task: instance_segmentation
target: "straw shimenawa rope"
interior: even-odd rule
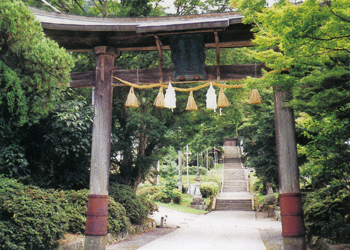
[[[124,84],[134,88],[141,89],[146,89],[160,87],[166,88],[169,86],[165,84],[159,84],[161,83],[155,84],[147,84],[149,85],[142,84],[144,85],[134,84],[114,76],[112,77]],[[176,91],[183,92],[189,92],[194,91],[210,86],[210,84],[209,82],[195,87],[189,88],[183,88],[173,87]],[[213,82],[212,85],[215,86],[222,88],[231,88],[235,89],[242,88],[246,86],[246,84],[236,85],[227,85],[215,82]]]

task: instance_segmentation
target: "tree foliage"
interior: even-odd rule
[[[335,244],[340,243],[350,243],[350,225],[349,216],[350,216],[348,208],[350,204],[350,196],[349,187],[342,182],[334,182],[329,186],[318,190],[307,195],[304,206],[305,218],[305,225],[308,227],[310,235],[322,237]]]
[[[25,183],[31,183],[42,187],[61,188],[75,188],[73,189],[87,188],[89,177],[92,123],[92,107],[88,105],[83,97],[70,90],[61,94],[56,105],[54,110],[49,113],[48,117],[42,119],[36,124],[23,126],[20,131],[16,135],[15,140],[4,147],[0,159],[0,171],[7,176],[18,179]]]
[[[346,178],[348,170],[346,162],[348,147],[344,142],[348,140],[349,136],[347,132],[349,128],[347,114],[347,85],[349,81],[349,34],[350,24],[349,7],[345,1],[328,1],[324,3],[313,0],[308,0],[299,5],[294,5],[287,1],[280,1],[271,7],[265,7],[265,1],[258,0],[254,1],[237,0],[232,2],[245,14],[244,22],[254,23],[255,38],[253,42],[258,45],[258,50],[254,53],[256,58],[264,62],[271,71],[264,73],[264,84],[259,80],[254,80],[250,83],[264,87],[276,85],[293,93],[289,103],[300,114],[298,130],[301,134],[298,138],[301,144],[299,152],[303,159],[304,167],[303,172],[319,179],[318,183],[327,182],[335,178]],[[342,169],[344,175],[340,176],[337,169]]]
[[[272,97],[272,92],[269,88],[268,90],[260,91],[263,101],[263,103],[259,105],[250,105],[246,111],[245,109],[245,117],[242,124],[239,129],[240,135],[244,137],[243,142],[245,155],[244,157],[246,166],[255,169],[257,175],[261,180],[263,184],[270,182],[276,184],[278,187],[278,171],[277,158],[276,143],[274,117],[274,107]]]
[[[244,22],[254,23],[255,38],[253,42],[258,45],[258,50],[254,56],[264,62],[270,71],[264,73],[264,85],[260,79],[250,83],[262,86],[279,86],[282,91],[288,89],[292,94],[286,103],[296,111],[298,150],[300,156],[301,173],[305,180],[311,178],[313,187],[320,189],[309,195],[305,205],[306,223],[310,234],[325,237],[335,242],[348,242],[347,236],[349,228],[347,208],[348,204],[349,150],[349,116],[348,112],[349,94],[349,52],[350,7],[347,0],[334,0],[321,2],[314,0],[307,0],[299,5],[294,5],[287,1],[282,0],[270,7],[266,7],[264,0],[233,0],[234,5],[240,9],[245,15]]]
[[[8,137],[11,132],[15,132],[15,127],[20,127],[27,123],[31,124],[37,122],[40,118],[48,115],[49,111],[53,108],[60,91],[65,88],[70,79],[69,76],[70,70],[73,65],[73,58],[63,49],[58,47],[57,43],[46,38],[40,24],[22,2],[18,0],[13,1],[5,0],[1,2],[0,23],[0,82],[1,86],[0,99],[0,110],[1,114],[0,123],[1,137]]]
[[[18,0],[12,1],[5,0],[0,3],[0,114],[0,171],[8,176],[25,179],[31,174],[31,163],[28,157],[28,145],[34,141],[27,141],[25,135],[35,127],[40,121],[48,116],[60,99],[61,92],[65,89],[70,79],[69,73],[74,63],[73,58],[63,49],[58,47],[57,43],[46,38],[40,24],[22,2]],[[30,155],[35,158],[39,155]],[[36,148],[38,145],[33,144]]]

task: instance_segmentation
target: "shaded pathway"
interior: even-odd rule
[[[111,250],[124,250],[128,249],[153,250],[155,249],[160,250],[195,250],[199,249],[204,250],[208,249],[231,250],[266,250],[260,232],[261,232],[266,241],[273,240],[274,245],[279,246],[282,239],[281,234],[281,223],[268,218],[264,218],[264,214],[260,213],[257,220],[255,211],[214,211],[204,215],[199,215],[187,214],[164,208],[160,208],[160,211],[155,213],[153,217],[159,225],[160,218],[167,215],[166,225],[170,227],[180,227],[172,232],[167,234],[158,236],[154,241],[148,242],[142,247],[130,248],[125,248],[119,243],[111,245],[106,249]],[[130,243],[129,247],[134,245]]]

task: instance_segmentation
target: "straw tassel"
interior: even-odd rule
[[[194,99],[193,95],[193,91],[190,91],[190,93],[187,104],[186,109],[186,110],[190,111],[194,111],[198,110],[198,108]]]
[[[164,103],[164,98],[163,89],[164,88],[160,87],[159,92],[154,102],[154,106],[158,107],[159,108],[165,108]]]
[[[257,89],[252,89],[250,96],[249,103],[252,104],[261,104],[262,102],[260,95]]]
[[[206,97],[207,97],[206,100],[206,108],[209,109],[213,109],[215,113],[216,112],[217,106],[216,100],[216,96],[215,89],[213,87],[212,83],[210,83],[210,86],[207,92]]]
[[[128,95],[127,98],[125,105],[125,106],[133,108],[133,107],[137,107],[139,106],[139,102],[134,92],[134,88],[132,87],[131,87]]]
[[[171,109],[173,111],[174,108],[176,108],[176,95],[175,90],[172,86],[170,82],[169,81],[168,89],[166,91],[164,101],[164,106],[167,108]]]
[[[219,108],[223,108],[231,106],[230,105],[229,101],[225,94],[224,95],[224,90],[221,86],[218,99],[217,107]]]

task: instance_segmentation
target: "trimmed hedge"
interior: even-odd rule
[[[138,191],[137,189],[137,194],[141,196],[146,197],[151,200],[165,203],[169,203],[172,201],[177,204],[180,204],[181,200],[181,196],[182,192],[176,188],[170,189],[165,187],[167,186],[139,186]]]
[[[69,219],[66,214],[62,205],[68,202],[62,197],[59,192],[52,190],[47,191],[36,187],[28,187],[13,180],[0,177],[0,249],[7,250],[44,250],[53,248],[59,239],[63,237],[63,234],[67,231]]]
[[[132,223],[137,224],[141,224],[147,219],[149,214],[150,214],[157,209],[157,206],[146,199],[143,199],[137,196],[131,187],[124,185],[116,183],[111,183],[109,188],[109,192],[110,196],[114,198],[118,202],[124,206],[126,210],[126,216],[130,219]]]
[[[202,193],[203,198],[205,198],[216,195],[219,191],[220,189],[219,185],[215,182],[203,182],[200,187],[201,195]]]
[[[51,249],[57,246],[57,242],[66,232],[77,233],[84,233],[85,229],[86,215],[88,195],[88,190],[70,191],[60,191],[52,189],[43,189],[33,186],[26,186],[14,180],[0,176],[0,250],[44,250]],[[140,197],[136,197],[135,193],[129,188],[124,186],[120,187],[116,187],[112,184],[112,189],[119,200],[123,201],[124,206],[120,203],[115,201],[111,194],[109,198],[108,232],[118,232],[126,228],[130,221],[127,215],[131,216],[133,221],[144,221],[148,214],[156,209],[156,205],[144,198]],[[123,207],[127,207],[127,211]]]
[[[86,216],[88,197],[88,190],[84,189],[77,191],[72,190],[65,192],[61,192],[63,197],[64,196],[68,203],[64,208],[67,216],[69,220],[68,225],[68,232],[75,233],[79,233],[84,234],[86,221]],[[108,232],[118,232],[125,229],[130,223],[130,219],[126,216],[126,211],[122,204],[116,202],[110,195],[108,206],[108,221],[107,228]]]
[[[350,188],[344,183],[334,183],[330,186],[308,194],[304,203],[305,225],[308,230],[308,237],[315,236],[319,236],[327,239],[334,244],[343,243],[350,243],[350,213],[349,209],[350,205]]]

